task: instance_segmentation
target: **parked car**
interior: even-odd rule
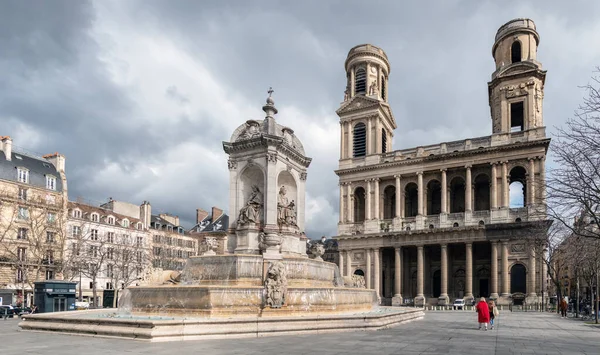
[[[18,315],[20,318],[20,316],[30,314],[32,310],[28,307],[14,307],[14,314]]]
[[[457,310],[458,309],[463,309],[465,305],[465,303],[464,299],[456,299],[453,304],[453,309]]]
[[[0,317],[4,317],[4,316],[8,315],[9,318],[13,318],[15,314],[14,308],[12,306],[8,305],[0,305]]]

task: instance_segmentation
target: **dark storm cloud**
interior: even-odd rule
[[[393,142],[396,149],[485,135],[491,131],[486,84],[495,68],[490,51],[497,28],[514,17],[531,17],[536,23],[541,36],[538,58],[549,72],[545,90],[544,117],[549,131],[570,116],[582,97],[578,86],[586,83],[595,65],[600,64],[600,56],[596,36],[600,28],[596,23],[600,10],[599,2],[447,1],[268,1],[124,1],[91,3],[79,1],[5,1],[0,4],[0,119],[2,135],[14,135],[15,144],[44,152],[59,151],[67,156],[70,197],[84,196],[96,201],[110,196],[137,203],[150,199],[155,210],[172,212],[191,222],[196,207],[228,206],[226,155],[221,151],[221,141],[228,140],[233,128],[250,118],[260,120],[267,87],[274,86],[279,122],[294,129],[313,159],[308,178],[307,234],[313,237],[335,233],[339,197],[335,169],[337,165],[339,138],[335,109],[339,107],[345,85],[344,59],[351,46],[369,42],[384,48],[391,62],[389,97],[398,125]],[[16,129],[22,123],[36,131],[40,141],[20,142]],[[174,76],[187,71],[196,83]],[[135,47],[146,42],[159,43],[157,52],[150,46]]]

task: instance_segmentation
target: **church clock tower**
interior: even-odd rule
[[[378,154],[385,153],[391,151],[393,131],[396,127],[396,123],[388,103],[388,79],[390,72],[390,67],[387,56],[383,50],[370,44],[364,44],[351,48],[345,62],[345,68],[347,75],[347,81],[344,101],[336,112],[340,118],[341,134],[340,168],[352,167],[353,158],[365,158],[367,162],[371,160],[379,162]]]
[[[488,84],[489,102],[493,124],[493,134],[527,132],[527,138],[544,138],[542,107],[546,71],[542,70],[542,65],[537,59],[537,50],[540,39],[533,21],[529,19],[515,19],[501,26],[497,32],[492,51],[496,66],[492,79]]]

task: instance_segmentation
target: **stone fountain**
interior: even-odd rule
[[[305,185],[310,158],[306,157],[301,143],[292,130],[277,123],[274,116],[277,112],[270,91],[263,109],[267,115],[262,122],[249,120],[235,130],[230,141],[222,144],[229,157],[230,185],[230,213],[237,211],[237,219],[232,219],[227,238],[206,237],[202,243],[203,255],[189,258],[182,272],[163,271],[160,277],[148,278],[138,286],[126,288],[121,298],[119,310],[97,310],[43,314],[26,316],[19,326],[25,330],[52,331],[132,338],[157,341],[224,337],[235,337],[364,329],[378,329],[422,317],[422,310],[379,307],[376,291],[365,288],[363,276],[341,277],[337,265],[322,260],[323,245],[316,241],[308,245],[312,259],[307,256],[307,238],[304,232]],[[216,250],[226,251],[219,256]]]

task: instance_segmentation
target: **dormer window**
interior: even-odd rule
[[[99,215],[96,213],[92,213],[90,217],[93,222],[99,222]]]
[[[129,221],[126,219],[122,220],[122,223],[121,223],[123,227],[127,227],[125,228],[129,227]]]
[[[107,223],[113,225],[115,224],[115,218],[113,216],[109,216],[107,219]]]
[[[136,229],[141,230],[142,228],[142,224],[138,222],[136,225]]]
[[[46,175],[46,188],[50,190],[56,190],[56,177],[50,175]]]
[[[29,170],[22,168],[18,167],[20,168],[17,168],[18,178],[18,182],[25,183],[29,183]]]
[[[73,217],[76,218],[80,218],[82,217],[82,213],[81,210],[76,209],[74,210],[73,211]]]

